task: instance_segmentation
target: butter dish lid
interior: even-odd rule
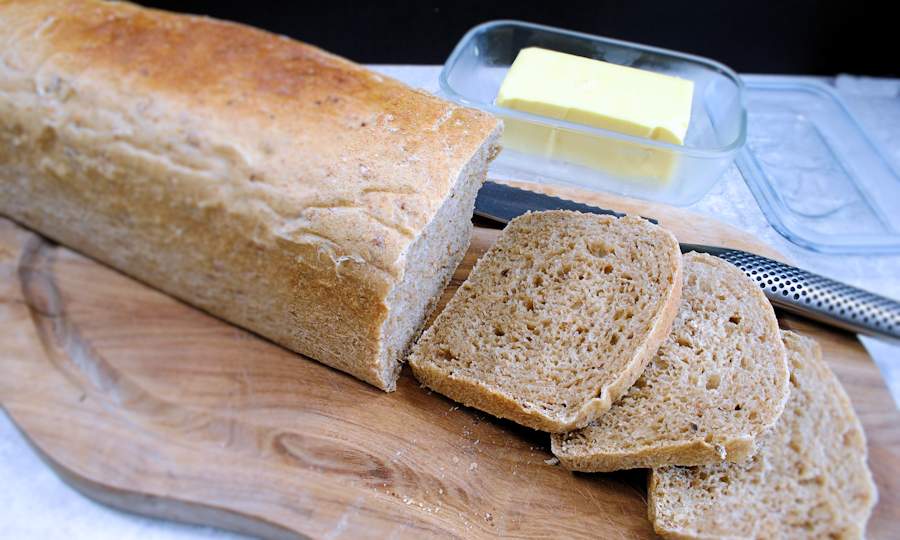
[[[855,118],[840,96],[826,84],[813,80],[801,81],[759,76],[745,78],[745,101],[748,117],[747,144],[738,155],[737,164],[749,187],[770,224],[787,239],[803,247],[820,252],[854,254],[900,253],[900,172]]]

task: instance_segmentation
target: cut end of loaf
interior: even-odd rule
[[[391,290],[386,300],[388,316],[382,326],[378,365],[374,384],[386,391],[395,391],[402,364],[410,348],[467,250],[471,239],[472,225],[471,219],[476,195],[486,177],[488,165],[495,155],[502,127],[498,125],[462,170],[450,193],[422,233],[403,255],[405,262],[403,277]]]
[[[681,290],[681,256],[676,239],[668,232],[638,217],[617,218],[563,211],[531,213],[510,222],[494,246],[485,254],[443,312],[415,346],[409,360],[417,378],[431,388],[465,404],[535,429],[557,433],[583,426],[605,410],[635,381],[671,327]]]
[[[603,472],[633,468],[649,468],[667,465],[698,465],[726,460],[736,462],[746,460],[755,450],[755,440],[773,426],[781,414],[789,392],[787,359],[773,309],[759,288],[739,270],[725,261],[705,254],[691,253],[685,255],[684,284],[679,312],[671,332],[638,380],[610,410],[584,429],[552,437],[552,451],[566,468],[586,472]]]

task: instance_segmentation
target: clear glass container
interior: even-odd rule
[[[746,115],[743,103],[743,86],[739,77],[727,67],[711,60],[657,48],[517,21],[493,21],[476,26],[463,37],[446,62],[440,76],[441,95],[453,101],[489,112],[520,128],[545,126],[583,147],[593,148],[607,166],[600,169],[504,148],[489,172],[496,177],[576,186],[678,205],[688,205],[700,199],[718,180],[744,144],[746,136]],[[684,145],[672,144],[496,106],[495,99],[508,69],[521,49],[534,46],[693,80],[694,88],[691,118]]]
[[[796,244],[819,252],[855,254],[900,253],[900,174],[851,113],[839,95],[827,85],[816,81],[787,80],[776,77],[748,76],[746,95],[749,113],[748,144],[738,157],[738,165],[750,189],[773,228]]]

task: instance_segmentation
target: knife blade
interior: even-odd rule
[[[619,217],[624,217],[624,213],[609,210],[553,196],[514,187],[490,181],[486,181],[478,192],[475,205],[475,215],[503,224],[529,211],[558,210],[568,210]],[[657,220],[650,218],[643,218],[657,225]]]
[[[762,289],[771,303],[784,310],[836,327],[900,344],[900,303],[885,297],[749,252],[717,246],[681,243],[681,252],[698,251],[727,260],[741,270]],[[569,210],[620,217],[623,213],[489,181],[478,192],[475,204],[475,215],[503,224],[530,211],[555,210]],[[658,220],[645,218],[657,225]]]

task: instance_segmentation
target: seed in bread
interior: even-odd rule
[[[671,333],[634,386],[604,414],[584,429],[552,436],[552,451],[566,468],[579,471],[598,472],[669,465],[697,465],[722,461],[742,461],[754,452],[757,438],[770,429],[781,415],[789,393],[789,373],[785,350],[773,309],[763,293],[743,272],[721,259],[704,254],[689,253],[684,256],[684,281],[680,309]]]
[[[864,536],[866,523],[878,496],[866,461],[867,449],[863,429],[842,386],[821,357],[821,350],[814,341],[791,332],[783,332],[790,365],[791,394],[781,419],[761,443],[759,451],[749,460],[741,464],[724,463],[694,467],[667,467],[656,469],[651,473],[649,492],[649,515],[658,533],[671,538],[860,538]]]
[[[429,387],[457,401],[532,428],[552,432],[562,432],[581,427],[606,410],[635,381],[670,330],[678,305],[681,289],[681,253],[673,234],[638,217],[617,218],[564,211],[530,213],[511,221],[494,246],[476,264],[469,277],[414,348],[409,360],[416,377]]]

